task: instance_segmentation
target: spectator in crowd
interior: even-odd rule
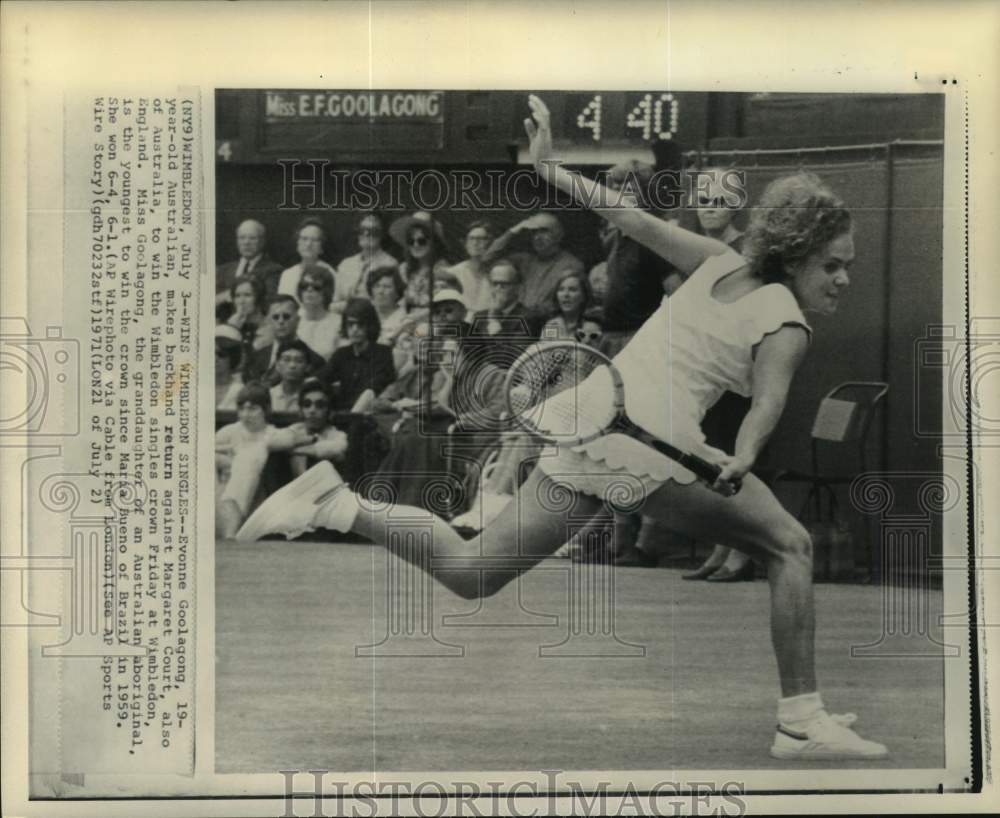
[[[540,338],[550,340],[576,340],[577,331],[581,328],[584,313],[590,305],[591,297],[588,279],[581,273],[568,273],[558,281],[551,318],[544,324]]]
[[[299,476],[319,460],[330,460],[337,464],[342,463],[348,448],[348,438],[345,432],[339,429],[330,422],[330,409],[333,402],[328,391],[318,379],[313,378],[307,380],[300,389],[298,403],[302,420],[290,427],[291,432],[301,438],[299,428],[312,437],[312,442],[297,446],[290,455],[290,464],[293,477]]]
[[[553,214],[543,212],[534,215],[518,223],[498,237],[489,247],[481,262],[491,269],[497,260],[504,258],[512,262],[520,272],[523,283],[522,300],[527,309],[537,315],[544,315],[550,305],[558,281],[568,272],[584,274],[583,264],[577,257],[561,247],[564,232],[561,223]],[[515,239],[520,236],[530,236],[531,250],[509,251]]]
[[[379,268],[398,268],[398,260],[382,248],[384,229],[381,218],[373,213],[367,213],[358,222],[356,230],[360,252],[342,260],[336,270],[336,293],[331,309],[341,314],[349,298],[365,297],[368,292],[371,272]]]
[[[430,336],[431,332],[429,323],[422,323],[415,328],[413,348],[414,365],[404,372],[400,372],[395,381],[379,394],[372,407],[373,412],[383,414],[419,411],[421,407],[428,407],[441,404],[444,397],[442,390],[445,384],[444,375],[431,362],[428,353],[431,346]]]
[[[453,423],[465,457],[474,456],[475,451],[486,447],[496,440],[500,415],[504,410],[504,373],[487,362],[471,362],[460,337],[450,336],[446,337],[434,336],[426,345],[434,349],[434,358],[439,361],[439,388],[430,393],[431,402],[420,428],[405,428],[394,435],[391,448],[379,468],[377,478],[372,484],[382,490],[391,487],[398,503],[427,507],[428,500],[426,488],[435,475],[448,474],[450,442],[445,443],[439,436],[427,433],[429,425],[442,433]],[[413,480],[413,474],[425,475],[423,480]]]
[[[266,242],[266,228],[260,221],[249,219],[240,223],[236,231],[236,240],[239,259],[219,265],[216,270],[216,300],[230,300],[232,283],[238,278],[250,277],[258,282],[268,297],[276,293],[282,267],[265,254]]]
[[[273,412],[286,413],[299,413],[298,401],[299,391],[306,379],[310,349],[300,338],[294,338],[280,343],[275,367],[281,381],[270,389],[271,408]]]
[[[375,307],[368,299],[355,298],[348,301],[344,309],[341,333],[347,343],[339,346],[320,375],[320,380],[332,390],[334,410],[364,412],[374,400],[396,377],[391,350],[384,345],[377,343],[380,333],[380,323]]]
[[[304,266],[297,290],[297,295],[301,306],[297,334],[317,355],[327,362],[338,345],[341,326],[341,315],[330,310],[335,292],[335,283],[333,274],[326,268],[316,264],[312,264]]]
[[[492,303],[489,309],[476,312],[473,317],[471,336],[494,339],[498,346],[497,365],[507,368],[520,352],[538,337],[540,327],[519,298],[522,280],[519,270],[510,261],[500,261],[489,270]]]
[[[278,287],[278,293],[295,296],[298,291],[298,286],[304,267],[312,265],[317,265],[326,269],[331,275],[335,273],[334,269],[321,258],[326,248],[327,237],[326,232],[320,220],[314,217],[309,217],[300,222],[295,234],[296,238],[296,251],[300,258],[300,262],[286,269],[281,274]]]
[[[432,318],[434,334],[446,334],[440,331],[444,327],[457,328],[455,332],[461,332],[463,337],[468,334],[468,327],[465,323],[465,317],[468,311],[462,293],[455,289],[446,289],[438,290],[434,295],[432,309]]]
[[[666,290],[671,291],[681,284],[684,278],[667,262],[658,255],[634,240],[624,235],[615,227],[609,226],[605,233],[608,255],[606,264],[607,288],[603,303],[605,319],[603,352],[610,357],[617,355],[638,329],[660,305]],[[652,166],[635,159],[611,167],[607,173],[607,184],[610,189],[619,191],[643,208],[648,210],[648,187],[655,173]]]
[[[239,372],[243,354],[243,340],[239,331],[228,324],[218,324],[215,329],[215,374],[216,392],[215,405],[217,410],[233,411],[237,409],[237,397],[244,384]]]
[[[736,227],[733,219],[738,215],[739,207],[727,205],[727,197],[732,195],[723,188],[722,181],[725,175],[733,173],[730,169],[710,168],[699,172],[698,177],[699,182],[692,204],[695,210],[698,224],[697,232],[723,242],[739,253],[742,244],[743,232]]]
[[[440,223],[425,211],[419,211],[395,220],[390,227],[390,237],[404,249],[404,259],[400,265],[400,272],[407,285],[405,297],[408,310],[422,309],[426,310],[429,306],[433,289],[432,280],[435,274],[444,270],[449,266],[445,256],[444,233]]]
[[[591,307],[584,312],[580,325],[576,333],[576,340],[587,345],[599,350],[603,339],[604,314],[602,309],[598,307]]]
[[[373,269],[369,275],[366,289],[368,296],[375,308],[381,327],[378,342],[386,346],[393,346],[398,335],[408,323],[411,323],[404,300],[405,284],[397,268],[393,266]]]
[[[299,320],[299,305],[294,296],[280,294],[273,297],[269,303],[267,313],[267,326],[269,334],[273,339],[271,343],[256,350],[244,367],[244,381],[260,381],[269,387],[275,385],[281,379],[275,367],[281,343],[296,339]],[[324,364],[322,357],[309,349],[307,374],[315,374]]]
[[[230,302],[234,309],[227,321],[227,323],[238,330],[243,338],[245,355],[249,356],[253,351],[258,329],[266,323],[264,314],[265,292],[263,285],[254,277],[237,277],[230,288]]]
[[[218,429],[215,439],[216,485],[216,518],[218,533],[225,538],[233,537],[246,518],[257,492],[263,470],[270,452],[293,449],[297,446],[315,442],[313,436],[301,429],[278,429],[267,421],[271,410],[269,391],[263,384],[249,383],[242,388],[236,398],[238,421]]]
[[[465,237],[465,248],[467,259],[450,268],[450,272],[456,276],[462,287],[453,287],[462,291],[469,309],[473,313],[490,308],[491,302],[491,289],[489,281],[488,269],[484,261],[485,254],[495,236],[495,230],[488,221],[475,221],[470,226]]]
[[[588,281],[592,294],[593,303],[602,307],[606,296],[608,284],[607,261],[601,261],[593,266],[588,275]]]

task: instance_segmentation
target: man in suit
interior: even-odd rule
[[[218,266],[216,273],[216,302],[229,300],[231,286],[236,278],[249,276],[257,280],[263,286],[267,299],[275,294],[282,267],[269,258],[265,253],[266,239],[266,230],[263,224],[253,219],[247,219],[239,225],[236,232],[237,248],[240,258]]]
[[[540,329],[539,322],[520,300],[522,277],[520,271],[512,262],[502,261],[493,265],[489,273],[492,306],[488,309],[474,312],[470,339],[478,346],[483,343],[491,343],[494,353],[492,363],[505,370],[527,346],[537,339]]]
[[[282,379],[277,367],[279,352],[283,345],[298,339],[299,307],[297,300],[293,296],[281,294],[271,297],[267,310],[267,323],[274,340],[271,344],[254,352],[245,366],[244,382],[259,381],[269,387],[276,385]],[[307,346],[306,377],[314,375],[322,369],[325,363],[324,359]]]

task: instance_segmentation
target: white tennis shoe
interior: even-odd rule
[[[846,758],[873,759],[887,757],[888,751],[885,745],[863,739],[849,727],[857,720],[855,714],[831,715],[824,711],[803,731],[797,731],[779,723],[770,755],[779,759],[831,759]]]
[[[322,506],[342,498],[347,513],[349,503],[356,508],[351,492],[346,488],[343,480],[329,461],[323,460],[267,498],[246,521],[236,534],[236,541],[252,542],[267,534],[282,533],[290,538],[315,530],[317,512]],[[324,525],[328,517],[336,520],[339,515],[324,514]],[[349,519],[353,521],[353,510]]]

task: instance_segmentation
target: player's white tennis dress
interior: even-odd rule
[[[728,390],[746,396],[751,396],[754,353],[761,339],[786,325],[797,325],[812,333],[791,291],[783,284],[767,284],[732,303],[722,303],[711,295],[716,282],[745,265],[745,258],[732,251],[708,259],[647,321],[613,361],[624,379],[627,413],[635,423],[654,436],[711,461],[716,452],[706,444],[700,425],[707,410]],[[689,484],[696,475],[640,441],[615,432],[574,448],[548,448],[538,464],[547,474],[580,490],[599,497],[626,496],[641,483],[646,496],[670,479]],[[557,414],[571,418],[583,432],[590,421],[587,416],[588,392],[606,388],[610,382],[606,369],[599,369],[577,390],[569,390],[548,400],[562,403]]]

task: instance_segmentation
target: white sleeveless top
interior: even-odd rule
[[[722,303],[711,295],[716,282],[747,264],[745,259],[733,250],[706,260],[672,296],[666,299],[613,360],[625,383],[626,410],[630,418],[647,432],[686,451],[705,453],[707,448],[700,424],[706,412],[727,390],[746,396],[752,395],[754,351],[763,338],[787,325],[800,326],[812,333],[791,291],[782,284],[766,284],[731,303]],[[676,475],[671,461],[648,447],[619,434],[610,434],[571,450],[635,474],[649,474],[661,480]],[[582,384],[576,396],[576,424],[586,426],[587,390],[607,388],[607,370],[599,369]],[[565,392],[549,400],[572,399]]]

